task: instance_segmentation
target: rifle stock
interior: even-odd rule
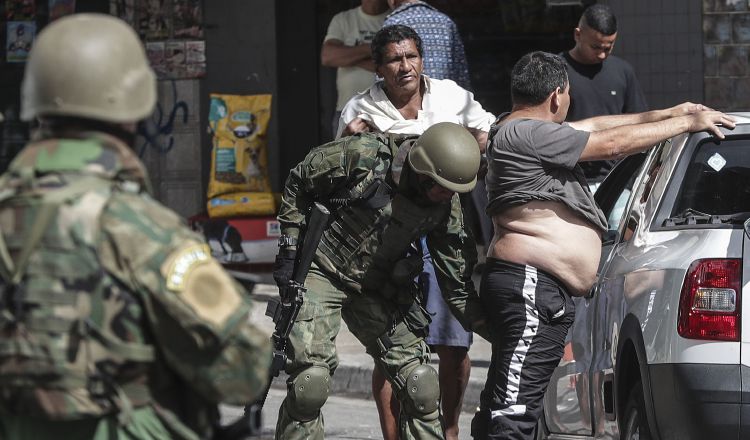
[[[214,439],[219,440],[241,439],[248,436],[260,434],[262,428],[261,411],[267,397],[273,378],[277,377],[284,368],[287,358],[285,350],[288,342],[288,338],[303,302],[306,290],[304,283],[322,235],[326,227],[330,213],[326,207],[316,202],[313,207],[298,251],[292,278],[287,285],[279,287],[280,301],[269,301],[265,314],[273,318],[276,327],[271,337],[273,348],[273,358],[269,376],[269,381],[263,393],[256,402],[246,407],[244,415],[230,425],[217,429]]]

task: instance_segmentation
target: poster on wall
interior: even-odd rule
[[[9,21],[25,21],[34,20],[36,13],[35,0],[6,0],[5,4],[6,18]]]
[[[25,62],[28,56],[36,31],[36,23],[32,21],[9,21],[7,25],[6,54],[8,62]]]
[[[200,78],[205,76],[206,70],[205,41],[200,40],[198,41],[188,41],[185,43],[186,47],[186,69],[185,76],[189,78]]]
[[[203,25],[202,0],[109,0],[110,14],[118,17],[131,24],[143,40],[150,64],[159,79],[172,79],[203,78],[206,73],[205,41],[200,39],[203,35]],[[47,0],[51,2],[63,2],[67,0]]]
[[[135,0],[110,0],[110,14],[123,20],[128,23],[131,27],[135,27]]]
[[[61,17],[67,15],[71,14],[75,12],[75,0],[49,0],[48,6],[49,8],[49,20],[52,21]]]
[[[185,76],[186,68],[186,64],[185,41],[167,41],[165,44],[165,58],[166,70],[169,77],[174,78],[181,78]]]
[[[138,24],[138,32],[145,40],[162,40],[170,37],[171,25],[171,15],[166,0],[138,0],[137,6]]]
[[[202,16],[200,0],[173,0],[173,34],[175,38],[183,37],[194,38],[198,38],[202,37]]]
[[[146,53],[150,64],[159,79],[167,78],[167,73],[165,55],[165,42],[146,42]]]

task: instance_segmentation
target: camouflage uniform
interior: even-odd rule
[[[414,173],[393,139],[379,134],[360,134],[314,148],[290,174],[286,183],[279,215],[283,234],[298,238],[311,202],[318,201],[328,205],[335,218],[324,234],[305,284],[307,288],[303,305],[290,336],[288,371],[288,394],[280,409],[275,438],[292,439],[323,439],[323,419],[319,410],[327,398],[327,389],[319,390],[318,396],[310,398],[307,388],[327,388],[327,381],[337,367],[335,341],[342,318],[392,384],[401,403],[400,439],[443,438],[442,419],[439,413],[439,390],[436,371],[428,365],[428,351],[424,339],[428,318],[418,302],[419,293],[413,290],[412,277],[422,269],[409,265],[415,261],[421,262],[421,254],[406,258],[410,244],[425,233],[446,300],[467,329],[478,315],[476,295],[470,276],[476,257],[475,243],[466,234],[457,194],[445,204],[429,203],[413,186]],[[380,182],[392,188],[383,202]],[[402,165],[403,169],[398,185],[393,175]]]
[[[48,139],[29,144],[14,160],[7,173],[0,178],[0,274],[3,280],[0,301],[0,438],[132,439],[203,438],[209,435],[218,415],[216,403],[244,404],[250,402],[265,388],[270,360],[269,338],[247,321],[250,304],[248,297],[211,256],[202,239],[189,230],[178,216],[149,197],[147,178],[142,164],[124,143],[102,133],[86,133],[70,139]]]

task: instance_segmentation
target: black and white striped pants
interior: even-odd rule
[[[543,397],[552,375],[562,356],[566,335],[574,320],[575,308],[573,301],[563,284],[554,277],[531,266],[490,258],[486,262],[480,289],[480,298],[487,314],[492,340],[492,357],[485,386],[481,396],[481,406],[472,423],[472,436],[476,439],[534,439],[537,422],[542,412]]]

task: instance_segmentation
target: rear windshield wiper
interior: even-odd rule
[[[742,212],[730,214],[709,214],[690,208],[688,208],[676,216],[665,219],[663,223],[665,227],[686,225],[709,224],[741,224],[750,217],[750,212]]]

